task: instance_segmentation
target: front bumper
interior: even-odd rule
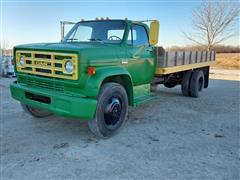
[[[12,97],[17,100],[23,103],[37,108],[44,109],[48,111],[61,116],[78,118],[81,119],[94,119],[97,104],[97,100],[95,99],[86,98],[78,97],[71,95],[59,92],[42,89],[34,88],[20,84],[16,82],[14,82],[10,87]],[[41,102],[28,98],[27,94],[25,93],[30,93],[36,95],[47,97],[51,100],[47,103]]]

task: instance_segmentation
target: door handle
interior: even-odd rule
[[[153,49],[151,48],[147,48],[146,51],[151,52],[153,52]]]
[[[132,58],[135,59],[137,59],[141,57],[137,55],[133,55]]]
[[[128,59],[121,59],[121,64],[128,64]]]

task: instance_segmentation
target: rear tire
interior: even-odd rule
[[[21,103],[21,105],[24,111],[29,114],[37,118],[42,118],[47,117],[52,115],[52,113],[36,108],[33,107],[25,104],[23,103]]]
[[[98,137],[102,138],[106,138],[110,137],[120,130],[120,128],[125,124],[128,112],[128,97],[126,92],[124,88],[120,84],[114,83],[106,83],[101,87],[100,94],[99,94],[97,107],[95,117],[93,120],[89,120],[88,122],[88,126],[91,132],[97,136]]]
[[[200,94],[204,87],[204,75],[203,71],[197,70],[198,71],[194,71],[191,79],[190,86],[190,96],[195,97],[199,97]]]
[[[184,73],[183,78],[181,83],[181,87],[182,93],[184,96],[189,96],[190,94],[190,83],[192,75],[192,71],[188,71]]]

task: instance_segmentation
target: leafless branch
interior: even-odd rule
[[[184,32],[185,37],[191,41],[197,44],[204,44],[207,48],[207,50],[210,50],[214,46],[218,44],[223,42],[233,36],[234,28],[236,28],[235,24],[239,18],[239,7],[237,4],[228,2],[229,3],[217,2],[209,2],[207,1],[203,3],[201,7],[193,11],[192,25],[194,32],[195,33],[188,33]]]

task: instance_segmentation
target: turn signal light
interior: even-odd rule
[[[96,68],[94,67],[88,67],[88,69],[87,70],[89,75],[92,75],[96,74]]]

